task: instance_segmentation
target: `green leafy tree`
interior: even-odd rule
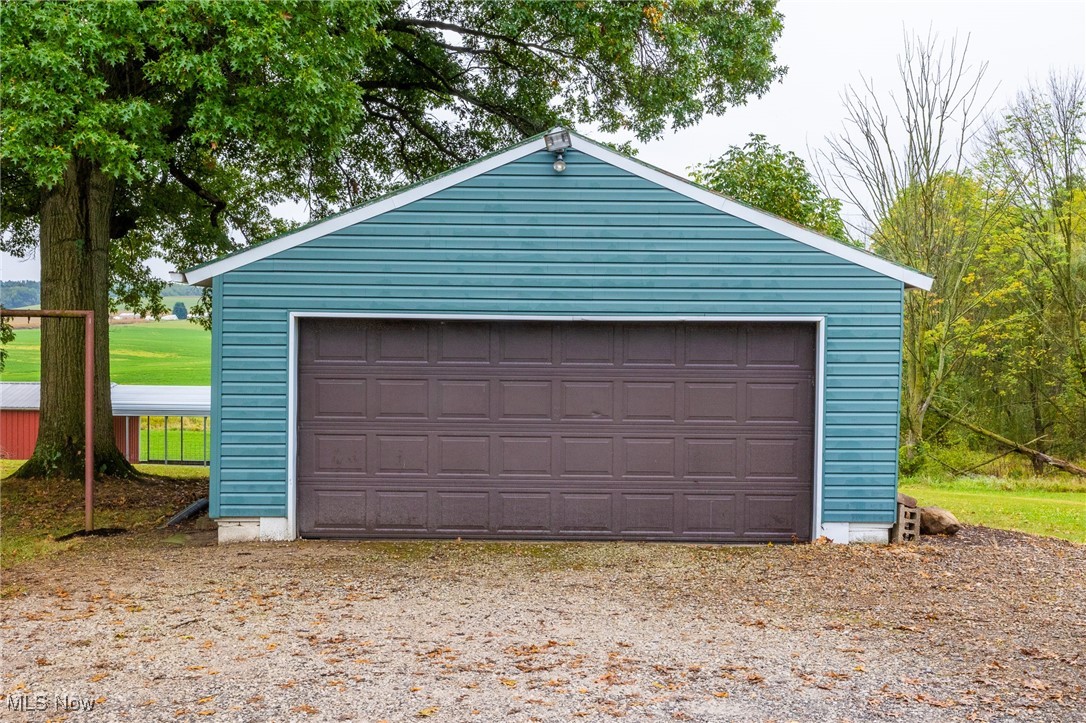
[[[700,184],[744,203],[766,211],[842,241],[849,241],[845,225],[841,217],[841,202],[826,195],[809,172],[803,160],[794,153],[785,151],[778,145],[769,144],[763,134],[751,134],[748,142],[742,146],[731,146],[721,157],[691,169],[692,178]]]
[[[1045,84],[1031,85],[1019,95],[991,125],[981,169],[1006,191],[1017,217],[1016,244],[1009,251],[1012,265],[1022,271],[1015,302],[1001,310],[1017,332],[991,341],[993,352],[982,372],[998,386],[1001,415],[991,421],[1024,439],[1033,439],[1037,448],[1072,455],[1086,454],[1086,348],[1086,82],[1080,74],[1052,75]]]
[[[974,177],[968,168],[969,140],[978,130],[985,104],[980,88],[986,66],[975,68],[966,63],[967,48],[951,41],[949,49],[934,38],[908,37],[899,64],[899,83],[896,94],[885,100],[869,82],[844,94],[847,120],[844,132],[828,140],[829,150],[823,157],[833,186],[859,211],[875,252],[934,277],[931,291],[912,290],[904,296],[902,435],[905,461],[915,462],[924,440],[924,422],[933,403],[954,370],[959,368],[976,332],[970,316],[993,289],[978,290],[971,281],[977,279],[976,262],[988,252],[988,236],[1006,204],[1005,195],[983,178]]]
[[[96,310],[96,455],[107,472],[130,471],[111,439],[107,315],[110,298],[153,314],[163,313],[160,288],[143,261],[158,255],[181,268],[286,229],[267,209],[285,200],[304,201],[315,217],[367,199],[396,186],[433,174],[556,124],[594,123],[605,131],[627,131],[645,140],[745,101],[783,75],[772,50],[782,25],[773,0],[581,2],[399,2],[209,1],[12,2],[0,12],[5,61],[0,106],[4,249],[15,254],[40,245],[43,307]],[[19,474],[44,474],[51,469],[78,474],[81,427],[79,337],[74,325],[52,320],[42,330],[42,415],[37,450]],[[206,299],[193,313],[207,317]]]
[[[174,304],[172,311],[173,315],[179,320],[184,320],[188,318],[188,311],[186,306],[183,302],[179,301]]]

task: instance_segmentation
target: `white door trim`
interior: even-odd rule
[[[823,495],[822,473],[824,448],[825,340],[826,317],[821,315],[662,315],[658,316],[586,315],[442,314],[379,313],[355,312],[312,312],[290,311],[288,315],[287,476],[287,527],[290,538],[298,538],[297,503],[297,423],[298,329],[301,319],[321,318],[398,319],[484,321],[537,321],[680,322],[689,321],[737,323],[748,322],[787,323],[812,323],[816,325],[815,414],[813,476],[812,541],[821,534]]]

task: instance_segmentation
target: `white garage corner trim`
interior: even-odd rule
[[[318,318],[453,320],[462,321],[555,321],[630,322],[644,321],[663,322],[683,322],[688,321],[738,323],[810,323],[816,325],[816,379],[812,509],[812,539],[824,534],[837,541],[843,536],[838,528],[833,528],[833,536],[827,531],[828,525],[822,525],[825,368],[825,316],[634,316],[598,315],[518,315],[428,314],[328,312],[288,312],[288,365],[286,517],[240,518],[223,518],[219,520],[219,542],[249,540],[285,540],[298,538],[297,502],[298,330],[301,319]],[[847,541],[850,534],[846,532],[842,541]],[[830,523],[838,525],[850,523]]]

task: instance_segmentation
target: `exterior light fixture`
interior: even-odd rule
[[[555,154],[556,158],[552,166],[554,171],[560,173],[567,169],[567,164],[564,159],[564,151],[572,146],[571,139],[568,130],[562,129],[557,129],[545,135],[544,139],[547,150]]]

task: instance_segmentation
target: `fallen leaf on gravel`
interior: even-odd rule
[[[199,699],[198,698],[197,703],[202,705],[211,702],[218,696],[214,695],[210,695]]]
[[[508,687],[517,687],[517,681],[510,679],[501,679],[502,684]]]
[[[711,694],[717,698],[725,698],[729,697],[729,693],[725,691],[718,691]]]
[[[1040,649],[1035,647],[1033,648],[1024,648],[1020,649],[1020,653],[1024,656],[1040,659],[1055,659],[1057,656],[1049,651]]]
[[[762,683],[765,679],[763,675],[753,672],[747,674],[746,678],[747,682],[754,684]]]
[[[101,673],[91,676],[88,680],[93,683],[100,681],[108,677],[109,673]]]
[[[290,708],[291,712],[298,713],[305,713],[311,715],[319,713],[319,710],[307,704],[297,706]]]
[[[441,709],[435,706],[434,707],[430,707],[419,710],[416,715],[419,717],[428,717],[432,716],[437,713]]]

